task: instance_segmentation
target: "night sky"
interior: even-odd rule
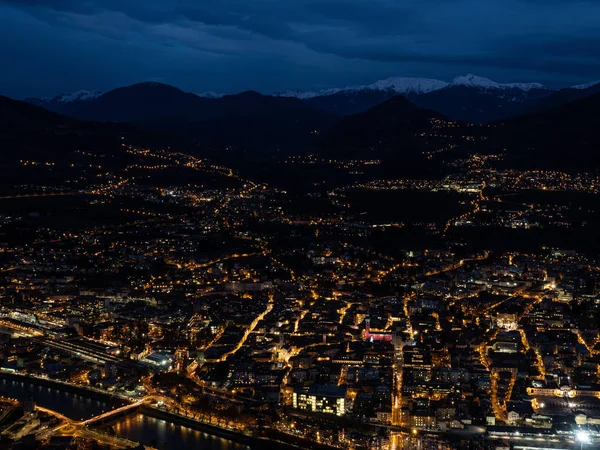
[[[18,98],[50,95],[82,89],[104,90],[141,81],[162,81],[192,92],[235,92],[252,89],[267,93],[288,88],[311,89],[367,83],[391,76],[418,76],[450,80],[457,75],[471,72],[500,82],[535,81],[557,86],[588,82],[600,78],[600,1],[558,0],[142,0],[0,0],[0,93]]]

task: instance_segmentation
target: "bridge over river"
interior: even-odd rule
[[[30,397],[35,400],[37,409],[61,419],[61,424],[55,429],[44,432],[48,435],[52,432],[92,438],[119,448],[130,448],[140,443],[157,449],[176,448],[180,450],[201,450],[205,449],[224,450],[248,450],[249,446],[234,441],[236,434],[232,432],[227,432],[228,439],[217,436],[218,430],[213,433],[200,423],[195,427],[193,421],[177,420],[177,416],[164,414],[159,417],[152,417],[152,407],[154,403],[161,400],[167,404],[173,400],[158,396],[149,396],[139,399],[132,399],[125,396],[111,394],[42,378],[0,372],[0,391],[3,395],[22,401]],[[102,428],[109,423],[116,434],[108,433]],[[239,441],[245,441],[244,436],[240,435]]]

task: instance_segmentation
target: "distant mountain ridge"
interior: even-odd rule
[[[113,122],[151,122],[160,129],[165,122],[169,122],[169,128],[177,120],[184,122],[197,122],[208,120],[249,117],[267,117],[273,114],[288,114],[293,110],[297,120],[310,123],[310,111],[319,116],[315,121],[315,131],[320,133],[319,125],[331,122],[331,115],[343,117],[363,112],[398,95],[403,95],[419,108],[437,111],[449,119],[481,124],[556,107],[600,91],[600,83],[592,82],[558,90],[536,83],[517,82],[501,83],[473,74],[457,76],[450,82],[430,78],[392,77],[366,85],[327,89],[316,91],[285,91],[270,95],[265,95],[250,91],[244,93],[229,95],[212,92],[198,94],[190,93],[166,84],[155,82],[145,82],[115,89],[103,94],[97,91],[80,91],[70,94],[63,94],[50,99],[27,99],[28,102],[76,119]],[[324,114],[330,115],[326,121]],[[298,116],[300,110],[306,111]],[[293,123],[284,119],[284,123]]]
[[[85,102],[93,100],[104,94],[100,91],[79,90],[71,93],[62,93],[54,97],[36,98],[26,98],[25,101],[31,104],[55,111],[60,108],[61,105],[80,102]]]
[[[595,86],[599,84],[600,84],[600,80],[596,80],[588,83],[571,86],[572,89],[587,89]]]
[[[342,160],[380,160],[377,170],[384,174],[413,176],[417,173],[426,174],[440,169],[438,157],[431,157],[442,149],[453,148],[452,153],[444,152],[444,158],[472,152],[503,154],[502,164],[509,167],[544,168],[585,171],[596,170],[600,165],[600,139],[596,129],[600,119],[600,83],[586,88],[568,88],[556,91],[538,101],[548,107],[492,123],[488,128],[458,123],[435,110],[424,108],[402,95],[396,95],[363,112],[345,117],[333,115],[307,105],[307,100],[262,95],[252,91],[213,99],[200,97],[163,84],[144,83],[115,90],[91,100],[62,103],[62,108],[87,106],[79,113],[118,115],[137,117],[133,122],[146,130],[171,133],[192,139],[185,141],[196,148],[221,150],[228,147],[259,155],[272,155],[276,152],[310,151],[331,159]],[[47,150],[62,156],[79,148],[115,148],[115,138],[123,133],[131,134],[135,129],[131,125],[118,123],[81,122],[30,104],[0,97],[0,142],[6,150],[2,156],[7,161],[25,157],[42,157]],[[475,97],[490,101],[498,95],[498,88],[480,80],[471,80],[479,87],[459,85],[450,86],[415,97],[421,100],[437,95],[472,98],[474,89],[486,91],[486,97]],[[513,94],[514,86],[502,87],[506,97]],[[530,87],[529,91],[538,91],[537,86]],[[465,130],[471,139],[465,139]]]
[[[478,123],[485,123],[555,107],[600,91],[600,81],[593,82],[560,89],[552,88],[536,82],[521,82],[501,83],[473,74],[456,76],[451,82],[425,78],[394,77],[378,81],[368,85],[326,89],[318,91],[285,91],[273,95],[299,98],[315,108],[344,116],[361,113],[399,94],[406,96],[410,101],[421,108],[438,111],[450,119]]]
[[[490,129],[488,145],[495,152],[506,152],[512,166],[519,165],[529,168],[549,168],[557,170],[597,171],[600,166],[600,136],[597,131],[600,120],[600,86],[593,86],[587,90],[596,89],[595,93],[564,103],[555,105],[551,108],[512,118],[495,123]],[[569,88],[558,92],[567,95],[576,89]]]
[[[495,122],[488,126],[474,126],[456,121],[450,122],[439,112],[422,108],[402,96],[396,96],[361,113],[344,118],[321,143],[317,152],[332,159],[383,160],[382,171],[402,170],[409,175],[418,170],[435,170],[435,160],[429,160],[426,156],[429,151],[456,145],[457,155],[475,151],[484,153],[503,154],[502,166],[515,168],[585,171],[597,171],[600,166],[600,136],[597,131],[600,120],[600,84],[586,88],[588,95],[540,110]],[[567,88],[554,93],[563,100],[575,91],[581,93],[582,89]],[[456,86],[457,92],[464,92],[466,87]],[[465,140],[462,136],[466,133],[473,138]]]
[[[354,93],[362,91],[392,91],[396,94],[411,95],[422,95],[449,87],[463,86],[486,90],[490,89],[501,90],[509,90],[516,89],[524,91],[539,89],[550,91],[556,91],[564,89],[576,89],[583,90],[600,84],[599,80],[558,89],[550,88],[538,82],[527,82],[498,83],[488,78],[469,73],[469,74],[457,76],[450,82],[437,79],[414,77],[391,77],[376,81],[371,84],[341,87],[336,87],[318,90],[299,90],[289,89],[265,95],[284,97],[294,97],[304,100],[317,97],[321,97],[344,93]],[[30,103],[64,103],[93,100],[103,95],[103,91],[93,90],[80,90],[69,93],[62,93],[54,97],[32,98],[24,99]],[[193,95],[203,98],[218,98],[236,94],[208,91]],[[158,82],[141,82],[133,85],[166,85]]]
[[[414,78],[392,78],[379,81],[370,85],[303,93],[287,92],[279,95],[294,96],[301,99],[316,108],[343,116],[355,114],[365,111],[399,94],[406,96],[409,100],[419,107],[438,111],[450,119],[466,121],[474,123],[484,123],[520,113],[524,105],[549,95],[555,91],[539,83],[498,83],[486,78],[470,74],[457,77],[450,83],[441,80]]]
[[[137,133],[132,126],[127,124],[109,124],[78,121],[32,104],[0,96],[0,160],[1,164],[14,163],[22,159],[60,160],[78,150],[98,150],[104,153],[118,154],[122,152],[119,135]],[[4,171],[2,176],[12,178],[12,171]]]
[[[64,93],[51,98],[47,98],[41,99],[48,102],[53,102],[66,103],[76,101],[85,101],[92,100],[101,96],[103,92],[96,90],[91,91],[87,90],[81,90],[71,93]]]
[[[364,112],[346,117],[337,125],[332,132],[322,143],[322,153],[345,159],[355,157],[359,159],[364,158],[366,153],[376,157],[404,146],[409,142],[415,141],[414,136],[433,129],[432,120],[444,120],[443,116],[437,112],[419,108],[403,96],[398,95]]]
[[[455,77],[451,84],[453,86],[462,86],[473,87],[481,89],[509,90],[516,89],[527,91],[534,89],[539,89],[552,90],[539,83],[508,83],[504,84],[495,82],[487,78],[478,76],[471,74],[466,74],[468,75]]]
[[[342,93],[350,93],[362,91],[385,91],[390,90],[398,94],[422,94],[446,87],[449,83],[440,80],[424,78],[396,77],[392,77],[386,79],[377,81],[369,85],[355,86],[350,86],[342,88],[333,88],[316,91],[304,91],[288,90],[273,94],[274,96],[293,97],[304,99],[326,96]]]
[[[228,117],[236,117],[265,112],[271,110],[307,109],[308,105],[297,99],[265,95],[252,91],[248,91],[237,94],[227,95],[208,92],[199,95],[187,92],[167,84],[156,82],[144,82],[115,89],[100,95],[79,93],[58,96],[48,101],[41,99],[25,99],[28,102],[77,119],[116,122],[136,122],[161,118],[179,118],[187,120],[201,120]]]
[[[564,88],[554,92],[549,95],[542,98],[535,102],[524,105],[521,112],[525,114],[540,112],[553,109],[581,99],[595,95],[600,93],[600,82],[592,82],[586,84],[574,86],[568,88]]]
[[[397,94],[410,95],[420,95],[425,94],[452,86],[465,86],[485,90],[489,89],[502,90],[506,90],[517,89],[525,91],[535,89],[554,90],[539,83],[498,83],[487,78],[471,74],[455,77],[452,82],[448,82],[436,79],[405,77],[393,77],[377,81],[369,85],[349,86],[342,88],[332,88],[315,91],[287,90],[272,94],[276,96],[293,97],[303,99],[307,99],[344,93],[355,93],[361,91],[384,91],[391,90]]]
[[[316,109],[298,99],[265,95],[252,91],[248,91],[233,95],[223,95],[211,93],[196,95],[166,84],[155,82],[145,82],[119,88],[87,100],[41,102],[29,98],[28,102],[74,119],[101,122],[130,122],[145,130],[172,133],[185,138],[190,138],[202,145],[220,148],[234,146],[250,148],[264,145],[272,149],[283,147],[298,148],[310,142],[337,120],[333,114]]]

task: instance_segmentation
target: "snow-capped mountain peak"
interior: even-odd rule
[[[220,98],[228,94],[214,92],[212,91],[207,91],[209,92],[205,92],[198,94],[196,94],[200,97],[214,99]]]
[[[345,88],[335,88],[325,89],[317,91],[305,91],[289,89],[284,91],[278,92],[273,95],[283,97],[294,97],[300,99],[307,99],[317,97],[332,95],[341,92],[349,91],[358,88],[350,87]]]
[[[377,81],[369,85],[349,86],[342,88],[335,88],[313,91],[286,90],[275,94],[275,96],[290,97],[295,97],[301,99],[307,99],[326,96],[340,93],[343,94],[352,94],[367,91],[390,91],[394,93],[406,95],[410,94],[417,95],[425,94],[451,86],[462,86],[484,90],[519,90],[525,92],[535,89],[548,89],[539,83],[515,83],[501,84],[487,78],[471,74],[455,77],[451,83],[437,79],[404,77],[393,77]]]
[[[392,77],[382,80],[380,80],[372,84],[367,86],[367,88],[375,90],[392,90],[399,93],[407,94],[411,93],[416,94],[422,94],[441,89],[449,85],[447,82],[435,79],[402,77]]]
[[[357,93],[363,91],[392,91],[399,94],[423,94],[447,87],[449,83],[440,80],[424,78],[396,77],[392,77],[382,80],[380,80],[368,85],[349,86],[342,88],[332,88],[315,91],[286,90],[273,95],[287,97],[295,97],[301,99],[306,99],[331,95],[342,93]]]
[[[516,88],[524,91],[528,91],[532,89],[549,89],[541,83],[537,83],[533,82],[534,83],[513,83],[503,84],[500,86],[507,88]]]
[[[590,88],[599,84],[600,84],[600,80],[596,80],[598,81],[593,81],[588,83],[577,85],[571,86],[572,89],[576,89],[581,90]]]
[[[532,89],[545,89],[545,86],[539,83],[515,83],[501,84],[484,77],[477,76],[472,74],[465,75],[456,77],[452,82],[452,86],[462,86],[473,87],[483,89],[495,89],[499,90],[512,89],[518,89],[524,91],[528,91]]]
[[[459,76],[454,78],[451,85],[458,86],[463,86],[483,88],[487,88],[496,89],[500,87],[499,84],[487,78],[478,76],[470,74]]]
[[[92,91],[84,90],[80,90],[72,93],[66,93],[50,98],[44,98],[43,100],[50,103],[68,103],[78,101],[88,101],[93,100],[97,98],[102,95],[102,92],[96,90]]]

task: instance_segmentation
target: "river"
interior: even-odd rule
[[[163,420],[138,413],[123,417],[116,422],[112,426],[117,435],[162,450],[249,450],[248,446]],[[19,381],[0,378],[0,393],[6,396],[22,400],[32,397],[38,405],[60,413],[75,420],[86,420],[116,407],[121,403],[117,400],[98,400],[89,398],[84,395],[66,391],[53,387],[41,386],[34,380]]]
[[[249,447],[196,430],[174,424],[164,420],[140,414],[131,414],[112,426],[114,430],[121,437],[160,449],[185,449],[236,450],[249,449]]]
[[[89,398],[78,394],[36,384],[35,380],[30,381],[20,381],[10,380],[2,378],[0,381],[0,393],[4,394],[5,396],[15,398],[22,401],[32,396],[36,404],[60,413],[74,420],[86,420],[116,407],[122,403],[117,400],[98,400]]]

